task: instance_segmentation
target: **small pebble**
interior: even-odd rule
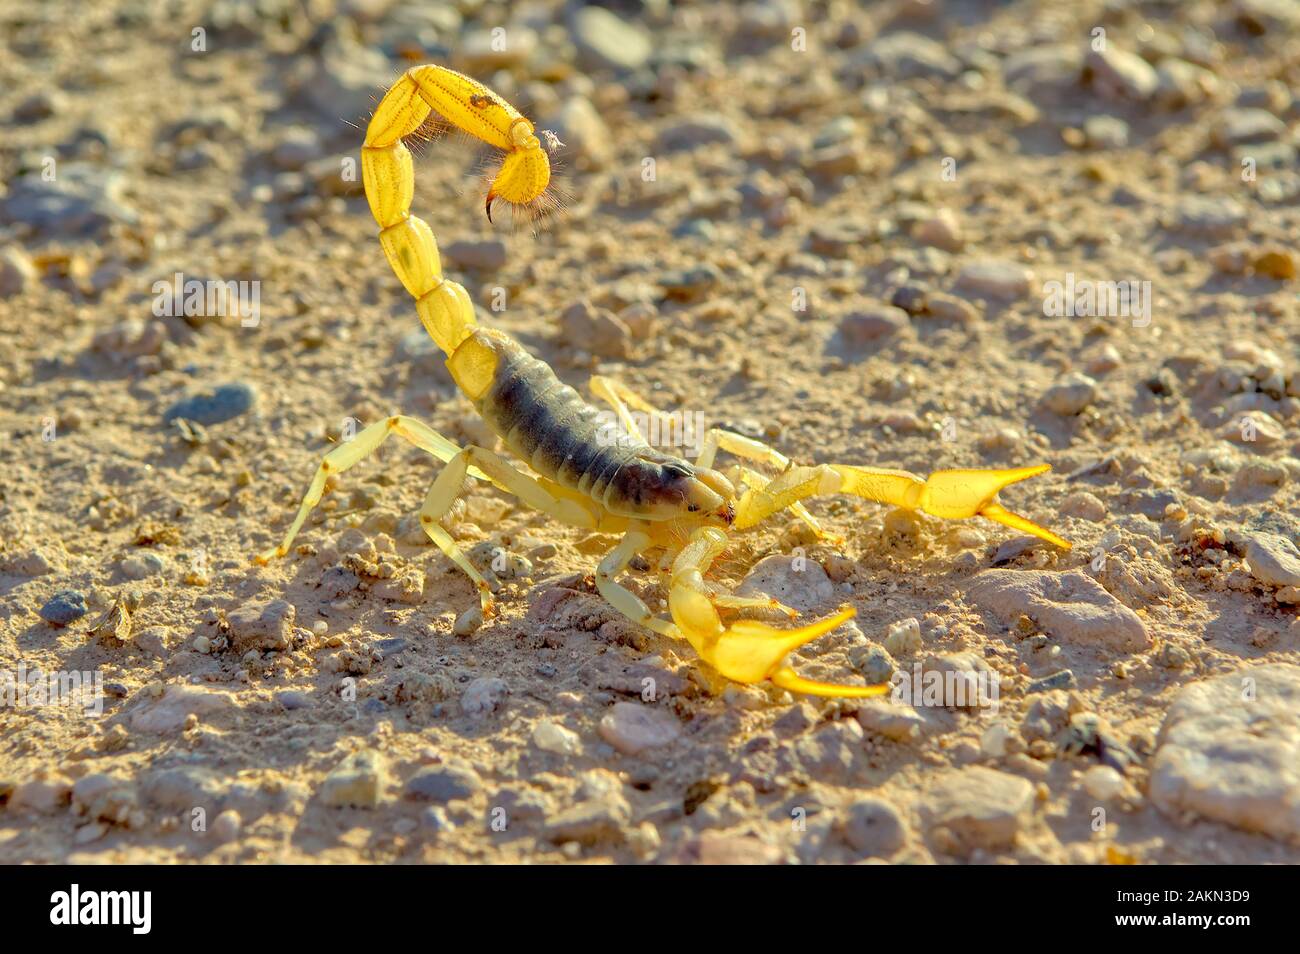
[[[126,577],[133,580],[142,580],[162,572],[165,568],[165,563],[160,555],[150,552],[133,554],[121,562],[121,570]]]
[[[980,743],[980,750],[986,757],[995,759],[1004,757],[1008,751],[1008,743],[1011,737],[1011,729],[1003,723],[999,722],[991,725],[982,733]]]
[[[1095,400],[1097,392],[1096,381],[1078,372],[1067,375],[1042,394],[1041,403],[1047,410],[1062,416],[1074,416],[1079,414]]]
[[[1085,76],[1103,97],[1117,101],[1129,100],[1137,102],[1143,102],[1153,97],[1158,90],[1159,80],[1155,69],[1141,56],[1122,49],[1112,40],[1097,48],[1090,48],[1086,59]]]
[[[1026,694],[1031,694],[1065,688],[1072,687],[1076,681],[1074,674],[1071,670],[1065,669],[1041,678],[1033,680],[1027,685],[1025,690]]]
[[[941,209],[932,217],[918,222],[913,231],[914,238],[923,244],[933,246],[949,252],[957,252],[965,245],[961,225],[955,213],[948,209]]]
[[[36,285],[39,275],[34,265],[23,250],[13,246],[0,247],[0,299],[16,296]]]
[[[888,858],[906,844],[908,833],[907,825],[897,808],[884,800],[868,796],[858,799],[848,807],[840,824],[844,839],[861,857]]]
[[[894,623],[890,627],[884,642],[884,647],[892,657],[897,657],[910,655],[922,649],[921,629],[919,621],[915,618],[909,618]]]
[[[456,636],[466,637],[471,635],[483,625],[484,619],[481,605],[475,605],[459,615],[455,621],[453,631]]]
[[[211,831],[213,836],[218,842],[223,844],[235,841],[239,836],[241,828],[241,818],[239,813],[233,809],[228,809],[223,811],[214,819]]]
[[[1083,786],[1088,795],[1102,802],[1109,801],[1119,796],[1124,791],[1125,781],[1123,777],[1115,768],[1105,765],[1094,765],[1084,773]]]
[[[626,755],[638,755],[649,750],[669,744],[679,736],[681,731],[678,721],[665,711],[639,703],[620,702],[615,704],[601,719],[598,730],[604,740]]]
[[[462,693],[461,702],[462,712],[467,715],[479,717],[489,715],[501,708],[509,692],[508,687],[504,680],[494,677],[481,677],[470,682]]]
[[[625,20],[609,10],[594,6],[585,6],[578,9],[571,19],[571,32],[573,43],[577,50],[579,62],[587,69],[631,72],[646,65],[654,49],[650,34],[639,24]]]
[[[384,760],[377,752],[363,751],[346,757],[325,778],[320,788],[320,798],[325,805],[332,807],[372,808],[378,806],[382,798],[387,776]]]
[[[479,241],[458,241],[450,243],[442,248],[442,254],[444,261],[460,268],[493,271],[501,269],[507,262],[507,249],[505,243],[497,238]]]
[[[1033,272],[1025,266],[1013,262],[987,259],[969,262],[960,271],[956,280],[956,289],[980,297],[1006,301],[1013,301],[1027,297],[1030,293],[1035,277]]]
[[[854,665],[869,685],[877,685],[889,682],[896,669],[896,665],[889,652],[885,647],[873,644],[856,653],[851,657]]]
[[[452,801],[469,799],[482,789],[482,780],[470,766],[457,764],[427,768],[416,773],[404,786],[404,797],[410,800],[444,804]]]
[[[257,392],[250,384],[238,382],[220,386],[208,393],[188,397],[173,404],[164,414],[164,421],[169,423],[179,417],[209,426],[231,420],[250,411],[257,402]]]
[[[574,732],[553,722],[543,721],[535,725],[532,734],[533,743],[539,748],[545,751],[563,755],[574,756],[581,754],[582,748],[580,737]]]
[[[1126,148],[1129,140],[1129,127],[1127,123],[1116,117],[1105,115],[1096,115],[1088,118],[1084,124],[1084,136],[1089,148],[1101,150]]]
[[[1160,663],[1168,669],[1183,669],[1191,663],[1191,657],[1187,650],[1182,647],[1172,643],[1165,643],[1160,655]]]
[[[891,337],[907,329],[910,324],[909,314],[901,308],[890,306],[880,306],[872,309],[851,313],[840,321],[840,331],[846,343],[859,347],[881,339]]]

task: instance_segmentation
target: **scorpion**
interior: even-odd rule
[[[415,135],[432,114],[505,154],[485,196],[488,217],[497,199],[523,210],[541,201],[552,176],[546,147],[559,143],[482,83],[442,66],[412,66],[386,91],[369,122],[362,151],[363,186],[384,254],[408,294],[459,390],[528,473],[486,446],[460,446],[413,417],[398,414],[370,425],[325,455],[281,544],[255,558],[260,564],[284,556],[332,476],[350,469],[395,434],[443,462],[418,514],[426,535],[475,583],[485,620],[496,613],[491,587],[440,523],[464,491],[468,478],[485,481],[565,525],[622,537],[599,563],[594,580],[599,594],[622,615],[665,637],[686,641],[703,661],[726,679],[743,684],[771,683],[791,692],[827,697],[868,697],[887,693],[890,684],[854,685],[816,681],[800,676],[786,661],[791,652],[844,624],[856,613],[850,604],[810,624],[783,629],[752,618],[724,622],[720,610],[796,619],[798,612],[772,599],[726,593],[705,577],[734,534],[788,509],[820,538],[830,538],[801,502],[809,497],[846,494],[946,519],[986,518],[1068,549],[1068,541],[999,505],[995,497],[1003,487],[1047,472],[1050,463],[1013,469],[957,469],[936,471],[924,479],[902,470],[840,464],[800,465],[769,445],[723,428],[708,429],[694,463],[652,447],[641,434],[630,409],[653,415],[656,409],[616,380],[594,375],[589,383],[594,396],[610,405],[627,432],[617,442],[601,438],[600,412],[507,333],[478,326],[472,301],[463,286],[443,276],[437,243],[428,223],[410,212],[414,189],[413,161],[404,140]],[[635,559],[657,554],[659,572],[666,574],[668,619],[653,614],[642,599],[618,581]],[[719,451],[775,471],[775,477],[740,463],[725,474],[713,466]]]

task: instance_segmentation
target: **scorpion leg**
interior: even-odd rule
[[[627,618],[659,634],[676,639],[683,638],[682,633],[674,623],[654,615],[640,598],[617,582],[617,577],[625,570],[632,559],[651,546],[650,536],[641,530],[631,529],[624,536],[618,545],[601,560],[596,573],[597,589],[609,604]],[[796,611],[771,598],[752,598],[721,595],[707,583],[711,598],[718,605],[734,608],[754,608],[775,609],[793,618],[798,615]]]
[[[326,482],[330,475],[344,472],[377,450],[391,434],[396,433],[417,447],[446,462],[461,452],[459,447],[416,419],[400,415],[391,417],[367,427],[350,440],[332,449],[322,460],[302,501],[297,515],[279,546],[258,555],[254,562],[264,565],[271,560],[285,556],[311,510],[315,507],[323,495]],[[475,469],[471,475],[484,480],[486,475]]]
[[[474,584],[480,596],[481,606],[485,619],[495,615],[490,586],[486,580],[468,559],[453,538],[438,522],[451,508],[462,491],[470,460],[462,451],[451,459],[434,480],[419,513],[419,518],[422,528],[439,549],[467,575]]]
[[[763,609],[777,611],[792,619],[799,617],[799,611],[792,608],[770,597],[744,597],[726,593],[719,587],[705,580],[705,587],[714,605],[730,609]]]
[[[661,411],[651,405],[622,383],[604,376],[597,375],[590,378],[589,387],[593,395],[609,404],[613,409],[628,433],[645,441],[645,436],[630,414],[629,406],[651,415],[663,416]]]
[[[721,587],[705,580],[704,585],[715,605],[731,609],[761,609],[779,612],[792,619],[798,618],[799,612],[775,599],[768,597],[743,597],[728,593]],[[666,547],[658,563],[657,569],[666,590],[670,587],[672,567],[683,547],[677,546]]]
[[[650,545],[650,536],[643,531],[632,529],[627,532],[618,545],[601,560],[596,573],[596,583],[598,591],[613,608],[631,620],[653,631],[675,639],[681,639],[681,634],[673,623],[655,616],[641,599],[616,581],[634,557]]]
[[[768,680],[787,690],[829,697],[866,697],[886,694],[890,685],[861,686],[827,683],[804,679],[785,663],[788,654],[799,647],[835,629],[854,615],[854,609],[846,605],[830,617],[802,627],[780,629],[753,620],[739,620],[728,626],[723,625],[714,606],[716,602],[702,576],[726,545],[726,535],[717,528],[705,527],[696,530],[673,564],[669,600],[671,613],[681,632],[705,662],[731,681],[750,684]]]
[[[535,480],[519,471],[495,453],[474,445],[470,445],[451,458],[432,484],[419,514],[421,525],[437,546],[471,578],[479,592],[485,617],[494,613],[489,586],[481,575],[466,558],[450,535],[439,525],[439,521],[452,507],[462,492],[466,474],[482,473],[495,485],[512,494],[531,507],[541,511],[562,522],[576,527],[595,528],[597,521],[591,511],[574,501],[561,499],[549,493]]]
[[[718,451],[723,450],[741,458],[770,465],[778,471],[783,471],[790,466],[790,459],[774,448],[761,442],[721,428],[710,428],[706,434],[699,457],[696,462],[697,466],[711,467]]]
[[[743,530],[796,501],[815,495],[849,494],[946,519],[960,519],[982,516],[1067,549],[1072,545],[1054,533],[1003,507],[994,500],[998,491],[1011,484],[1042,474],[1051,469],[1049,464],[1002,470],[949,470],[933,472],[926,480],[905,471],[844,465],[822,465],[814,467],[792,467],[762,488],[747,490],[737,505],[735,527]]]

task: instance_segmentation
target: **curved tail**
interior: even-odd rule
[[[538,200],[550,182],[549,160],[531,122],[498,95],[471,78],[442,67],[427,65],[410,68],[384,95],[368,125],[362,153],[362,176],[367,199],[378,226],[381,246],[399,280],[416,301],[417,311],[428,333],[449,357],[477,325],[473,305],[464,287],[443,277],[436,240],[428,223],[409,212],[414,191],[413,161],[402,139],[417,132],[433,111],[459,129],[506,154],[486,196],[489,219],[493,200],[499,198],[521,207]]]

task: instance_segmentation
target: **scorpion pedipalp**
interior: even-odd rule
[[[768,680],[787,689],[824,696],[861,698],[881,695],[889,691],[889,685],[860,686],[816,682],[799,676],[785,663],[788,655],[801,646],[831,632],[856,615],[852,606],[842,606],[832,615],[807,625],[788,629],[777,628],[756,620],[739,619],[728,626],[721,621],[716,608],[722,602],[713,597],[702,576],[726,545],[726,534],[717,527],[698,529],[673,563],[670,582],[669,603],[671,614],[681,633],[705,662],[731,681],[752,684]]]

